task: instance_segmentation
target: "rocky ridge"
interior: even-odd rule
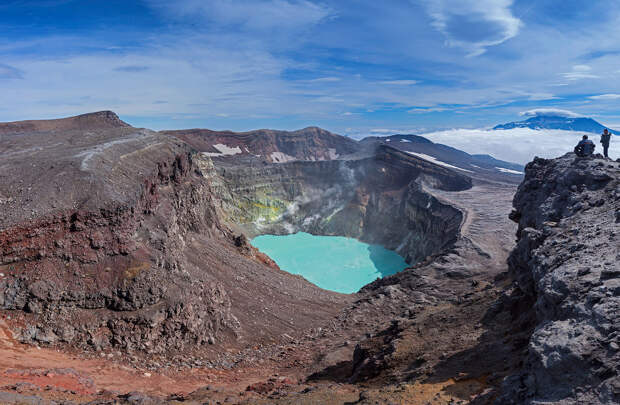
[[[186,142],[197,150],[213,157],[222,157],[234,155],[255,157],[270,163],[284,163],[295,160],[316,161],[331,160],[357,152],[360,148],[356,141],[316,127],[311,127],[291,132],[287,131],[261,130],[239,133],[228,131],[214,131],[202,129],[163,131],[161,133],[178,138]]]
[[[514,198],[514,208],[511,218],[519,224],[517,245],[509,259],[510,272],[516,280],[518,299],[515,303],[526,310],[517,315],[517,321],[529,326],[532,332],[526,346],[521,371],[504,382],[504,394],[496,403],[511,403],[614,404],[620,402],[620,255],[620,163],[602,159],[600,155],[595,158],[577,158],[571,153],[557,159],[547,160],[538,158],[526,166],[526,176]]]
[[[113,111],[99,111],[101,112],[89,113],[73,117],[49,120],[31,120],[0,123],[0,135],[6,134],[25,133],[48,131],[59,131],[80,129],[81,130],[106,129],[127,127],[131,126],[124,122]]]

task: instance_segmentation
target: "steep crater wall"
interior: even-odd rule
[[[321,290],[302,279],[281,271],[249,246],[221,220],[219,198],[210,181],[216,175],[207,172],[199,156],[186,144],[146,130],[124,128],[87,133],[77,130],[54,133],[32,133],[4,138],[0,148],[8,145],[11,152],[1,164],[4,170],[0,176],[9,180],[1,184],[0,217],[0,313],[14,337],[22,342],[110,352],[118,350],[155,356],[180,363],[210,361],[215,366],[227,365],[228,351],[272,341],[276,337],[315,327],[334,315],[349,298]],[[29,148],[38,141],[42,147]]]
[[[465,190],[472,186],[469,178],[387,147],[380,147],[373,156],[354,160],[336,160],[316,162],[297,161],[284,164],[266,164],[254,161],[243,164],[230,164],[225,160],[215,161],[217,176],[210,180],[220,199],[220,206],[227,221],[238,226],[250,237],[262,234],[286,234],[302,231],[320,235],[334,235],[352,237],[368,243],[379,244],[404,256],[410,264],[444,249],[456,240],[463,215],[458,209],[442,203],[424,190],[424,185],[446,190]]]
[[[94,210],[64,210],[37,220],[4,229],[0,234],[0,309],[21,312],[12,314],[14,318],[25,316],[26,326],[17,330],[19,339],[25,342],[64,343],[101,350],[112,347],[153,352],[182,349],[188,344],[206,344],[209,337],[222,333],[234,334],[238,327],[238,322],[230,310],[230,300],[221,285],[204,277],[189,278],[190,266],[182,254],[189,232],[200,232],[206,235],[226,235],[227,229],[220,224],[216,216],[208,183],[199,180],[194,173],[191,153],[185,152],[158,163],[156,171],[144,180],[138,200]]]

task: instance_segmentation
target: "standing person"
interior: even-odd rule
[[[587,135],[583,135],[582,139],[577,145],[574,149],[575,154],[580,157],[585,157],[590,156],[594,153],[595,145],[591,140],[589,140]]]
[[[601,139],[600,141],[603,147],[603,150],[605,158],[608,158],[608,151],[610,143],[611,135],[611,133],[607,130],[609,129],[604,129],[602,136],[601,134]]]

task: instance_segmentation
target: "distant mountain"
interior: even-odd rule
[[[590,118],[580,117],[573,117],[562,115],[537,115],[522,121],[512,122],[495,126],[493,130],[504,130],[518,128],[528,128],[537,130],[542,129],[550,129],[585,132],[600,134],[606,127],[595,120]],[[612,130],[608,128],[614,135],[620,135],[620,131]]]
[[[498,160],[489,155],[472,155],[460,150],[446,145],[434,143],[428,139],[417,135],[405,135],[400,134],[384,137],[368,137],[361,140],[360,142],[367,147],[380,143],[385,144],[436,164],[463,172],[474,173],[497,179],[512,179],[523,174],[524,167],[520,164]]]

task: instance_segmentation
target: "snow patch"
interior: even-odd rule
[[[413,152],[406,152],[408,153],[415,156],[428,161],[437,165],[439,165],[445,167],[459,170],[471,173],[473,173],[472,171],[454,166],[445,162],[439,160],[432,156],[421,153]]]
[[[229,156],[239,154],[243,153],[242,152],[239,146],[233,148],[223,144],[217,144],[213,145],[213,147],[220,152],[217,153],[209,152],[203,152],[203,155],[211,157]]]
[[[512,174],[523,175],[524,173],[519,171],[508,169],[507,168],[495,167],[498,170],[503,173],[508,173]]]
[[[399,141],[402,143],[411,143],[411,142],[410,140],[402,139]]]
[[[337,149],[331,148],[329,148],[329,156],[330,160],[334,160],[338,158],[339,156],[339,155],[336,150]]]
[[[272,152],[270,155],[272,162],[277,163],[284,163],[297,160],[296,159],[296,158],[281,152]]]

